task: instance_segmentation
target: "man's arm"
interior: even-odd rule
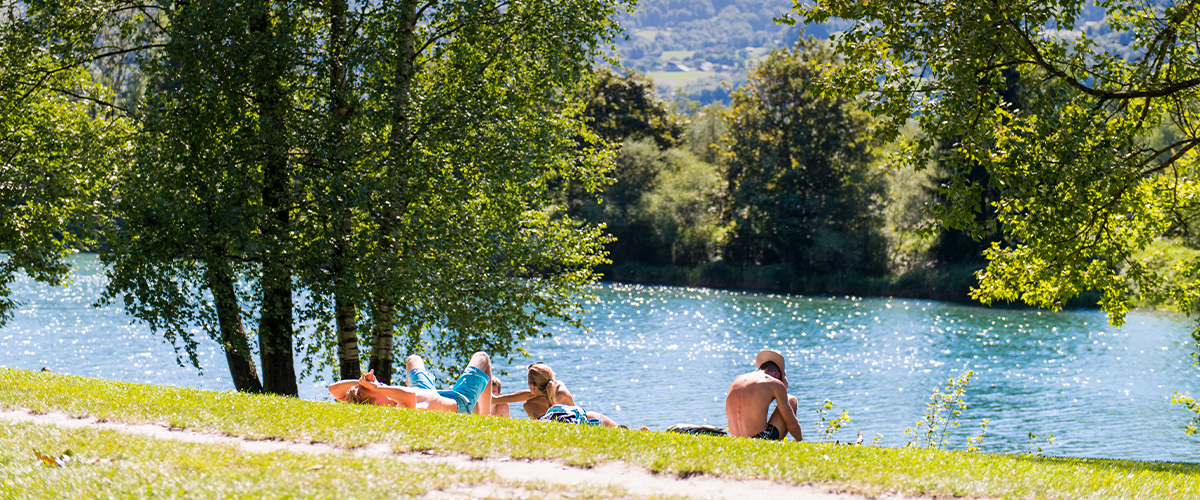
[[[787,432],[791,434],[797,442],[802,441],[802,431],[794,411],[789,403],[789,397],[787,393],[787,388],[782,382],[772,385],[772,391],[775,397],[777,411],[783,419],[787,428]]]

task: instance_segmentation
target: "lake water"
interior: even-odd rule
[[[1102,313],[1091,311],[1058,313],[976,307],[908,299],[776,295],[735,291],[605,284],[595,286],[585,319],[589,332],[554,326],[551,337],[526,342],[533,359],[548,362],[584,407],[605,413],[620,423],[661,429],[679,422],[724,425],[724,394],[734,376],[750,371],[753,357],[761,348],[774,348],[786,355],[790,392],[800,398],[800,418],[807,439],[819,439],[817,407],[827,398],[834,402],[834,414],[845,408],[853,419],[835,437],[846,442],[862,429],[868,443],[878,435],[881,446],[901,446],[909,441],[904,432],[922,418],[931,391],[969,369],[976,373],[965,394],[968,405],[951,437],[950,448],[964,448],[968,437],[977,435],[981,419],[990,419],[982,450],[1014,454],[1030,448],[1029,433],[1057,439],[1041,446],[1047,455],[1200,462],[1200,436],[1186,436],[1182,429],[1192,414],[1169,400],[1173,391],[1200,393],[1200,370],[1191,365],[1193,320],[1176,313],[1132,312],[1123,328],[1110,327]],[[14,286],[14,297],[27,302],[0,332],[0,365],[138,382],[152,382],[219,390],[232,388],[222,356],[214,342],[201,338],[200,349],[204,372],[178,365],[172,347],[116,308],[90,308],[105,283],[94,256],[81,255],[73,284],[65,288],[46,287],[22,277]],[[501,377],[506,391],[524,388],[523,359]],[[327,399],[324,379],[301,382],[301,398]],[[514,416],[521,415],[520,405],[512,405]]]

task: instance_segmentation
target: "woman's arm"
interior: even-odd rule
[[[492,404],[503,404],[528,401],[536,396],[529,390],[522,390],[506,395],[494,395],[492,398]]]

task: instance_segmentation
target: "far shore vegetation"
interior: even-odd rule
[[[734,479],[765,479],[785,483],[805,483],[832,490],[875,495],[889,494],[1017,499],[1138,498],[1200,499],[1200,465],[1181,463],[1047,457],[1034,454],[998,454],[913,447],[893,448],[809,442],[778,442],[592,427],[514,419],[299,400],[295,398],[110,381],[42,372],[0,369],[0,408],[59,413],[116,422],[145,423],[246,438],[323,443],[344,449],[384,442],[394,451],[555,460],[583,468],[607,461],[620,461],[683,477],[701,474]],[[389,494],[419,494],[431,490],[497,480],[486,473],[433,466],[400,466],[384,460],[279,453],[255,457],[225,446],[166,443],[109,432],[71,431],[26,424],[2,424],[5,437],[0,438],[0,492],[23,498],[60,498],[66,496],[112,495],[193,496],[244,496],[294,494],[304,496],[359,496],[393,487]],[[507,486],[546,493],[565,487],[531,482]],[[620,497],[621,491],[600,490],[569,493],[598,498]],[[62,468],[43,463],[34,450],[53,459],[70,452]],[[807,428],[806,439],[820,441],[820,430]]]

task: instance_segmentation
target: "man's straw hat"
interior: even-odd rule
[[[783,356],[779,352],[772,350],[763,350],[757,354],[754,365],[756,369],[760,367],[766,362],[771,361],[775,363],[779,367],[783,381],[787,385],[785,363]]]

